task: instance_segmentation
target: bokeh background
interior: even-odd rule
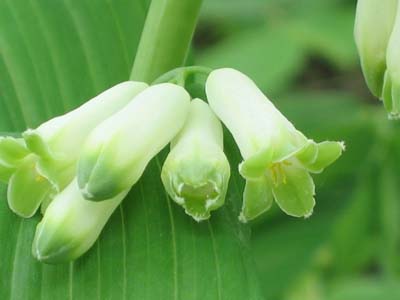
[[[347,150],[340,160],[322,174],[315,176],[317,193],[317,205],[312,217],[304,221],[287,217],[275,207],[252,225],[252,249],[266,299],[307,300],[367,300],[400,299],[400,176],[398,168],[400,164],[399,125],[388,120],[381,103],[370,95],[362,76],[353,37],[353,29],[356,1],[352,0],[210,0],[206,0],[196,35],[193,56],[197,64],[219,67],[229,66],[239,69],[252,77],[268,96],[299,129],[317,141],[328,139],[346,141]]]

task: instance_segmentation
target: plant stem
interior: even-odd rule
[[[184,65],[187,57],[196,25],[201,5],[203,0],[152,0],[144,27],[137,53],[130,77],[130,79],[150,83],[162,74],[170,70]]]

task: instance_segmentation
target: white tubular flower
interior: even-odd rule
[[[182,127],[187,116],[190,100],[190,96],[182,87],[168,83],[164,83],[152,86],[142,92],[130,103],[125,108],[102,123],[91,133],[84,146],[78,165],[78,183],[84,197],[89,200],[98,201],[108,199],[131,187],[139,179],[148,163],[162,148],[166,146]]]
[[[171,150],[164,164],[161,175],[165,189],[173,200],[184,208],[186,213],[191,216],[197,221],[201,221],[210,218],[210,212],[222,206],[224,202],[230,175],[230,168],[229,163],[223,151],[223,134],[222,127],[220,122],[207,104],[199,99],[194,99],[191,103],[188,117],[183,128],[176,138],[171,143]]]
[[[232,134],[241,152],[244,162],[240,164],[239,171],[246,180],[242,211],[239,219],[244,222],[253,219],[270,208],[273,198],[283,211],[289,215],[299,217],[306,217],[311,215],[315,204],[314,195],[314,184],[309,172],[318,173],[337,159],[342,153],[344,146],[342,142],[327,142],[317,143],[308,139],[291,124],[276,108],[258,88],[253,81],[243,74],[233,69],[220,69],[212,72],[209,76],[206,83],[206,91],[210,106]]]
[[[384,79],[386,68],[387,48],[392,31],[396,16],[396,11],[398,0],[358,0],[357,5],[355,25],[355,39],[365,79],[370,90],[376,97],[381,98],[383,90]]]
[[[52,119],[44,123],[35,129],[29,129],[22,134],[29,149],[39,157],[36,170],[54,184],[55,188],[60,191],[73,179],[76,166],[76,162],[84,141],[97,124],[121,109],[139,93],[147,87],[146,83],[136,82],[123,82],[109,89],[70,112],[61,116]]]
[[[385,80],[383,90],[383,98],[386,110],[389,112],[389,118],[394,119],[400,119],[400,57],[399,53],[400,45],[400,5],[397,5],[397,14],[395,22],[391,36],[389,42],[386,59],[387,61],[387,70],[385,76]],[[393,7],[392,6],[393,11],[396,11]],[[382,1],[377,1],[378,4]],[[396,0],[391,2],[397,2]],[[380,4],[383,6],[383,3]]]
[[[61,193],[56,196],[47,209],[42,220],[37,227],[32,248],[33,256],[41,262],[50,263],[58,263],[67,262],[75,259],[83,254],[94,244],[111,215],[121,202],[126,195],[128,191],[124,191],[118,195],[111,199],[97,203],[85,200],[80,193],[76,180],[73,180]]]

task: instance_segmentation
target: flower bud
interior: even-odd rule
[[[244,222],[253,219],[270,208],[273,198],[283,211],[289,215],[298,217],[311,215],[315,204],[314,195],[314,184],[309,172],[320,172],[340,156],[344,148],[343,143],[337,142],[324,142],[318,144],[308,139],[291,124],[276,108],[248,77],[234,69],[220,69],[212,72],[209,76],[206,83],[206,91],[210,106],[232,134],[239,148],[244,160],[239,167],[240,174],[247,180],[244,195],[242,211],[239,219]]]
[[[56,117],[42,124],[36,129],[29,129],[23,133],[27,146],[32,152],[39,156],[38,164],[37,168],[40,173],[54,184],[58,190],[62,190],[74,177],[76,162],[84,141],[97,124],[121,109],[139,93],[147,87],[146,83],[136,82],[123,82],[109,89],[72,111],[61,116]]]
[[[79,160],[78,171],[78,183],[84,197],[89,200],[99,201],[111,198],[132,186],[139,179],[148,163],[162,148],[166,146],[182,127],[187,115],[191,96],[181,87],[170,83],[165,83],[152,86],[142,92],[130,103],[123,109],[100,124],[90,135],[86,142]]]
[[[224,202],[230,175],[230,168],[229,163],[223,151],[223,134],[222,127],[220,122],[207,104],[199,99],[193,99],[190,105],[189,115],[183,128],[178,135],[171,143],[171,151],[166,160],[162,169],[162,179],[165,189],[173,200],[184,208],[186,213],[191,216],[197,221],[208,219],[210,216],[210,212],[222,206]]]
[[[56,196],[47,209],[42,220],[37,227],[32,248],[33,256],[40,261],[47,263],[58,263],[67,262],[76,259],[87,251],[94,243],[97,239],[106,223],[115,209],[121,202],[126,195],[128,191],[123,192],[111,199],[97,203],[85,200],[80,193],[76,180],[73,180],[61,193]]]
[[[376,97],[381,98],[383,90],[384,79],[386,68],[387,48],[395,20],[398,0],[358,0],[357,5],[354,35],[361,62],[362,69],[368,86],[371,91]]]

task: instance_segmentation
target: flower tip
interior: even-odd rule
[[[242,223],[246,224],[248,221],[248,220],[245,216],[243,212],[241,212],[238,218],[238,220]]]
[[[211,182],[199,185],[194,185],[182,182],[175,187],[166,186],[174,183],[166,183],[170,179],[163,178],[168,192],[173,200],[184,208],[186,214],[192,217],[196,222],[200,222],[209,219],[211,215],[211,211],[215,210],[221,206],[224,201],[224,197],[221,193],[220,189],[215,182]]]
[[[208,220],[210,218],[210,214],[209,213],[207,214],[193,214],[189,212],[186,210],[185,209],[185,213],[190,216],[198,223],[202,222],[203,221]]]
[[[395,121],[400,120],[400,112],[389,112],[388,115],[388,119],[392,121]]]
[[[68,249],[62,250],[64,249],[59,249],[59,251],[53,251],[49,249],[33,244],[32,250],[32,254],[34,258],[40,262],[47,264],[55,264],[68,262],[73,260],[75,258],[68,255]]]
[[[88,187],[88,183],[86,183],[83,188],[80,188],[80,191],[82,195],[86,200],[95,201],[96,197],[89,191]]]
[[[39,130],[32,129],[28,129],[22,133],[22,136],[25,142],[28,149],[39,156],[42,157],[46,158],[51,156],[50,151],[47,144],[42,137],[38,131]]]
[[[71,256],[71,248],[66,244],[61,242],[63,239],[63,235],[58,232],[57,236],[46,231],[46,225],[42,222],[38,224],[34,240],[32,246],[32,254],[34,258],[41,262],[49,264],[53,264],[71,261],[75,258]]]
[[[346,145],[344,141],[339,141],[338,143],[340,146],[342,150],[342,151],[346,151]]]
[[[312,216],[313,212],[313,209],[311,209],[311,211],[305,214],[304,215],[304,219],[307,219]]]

